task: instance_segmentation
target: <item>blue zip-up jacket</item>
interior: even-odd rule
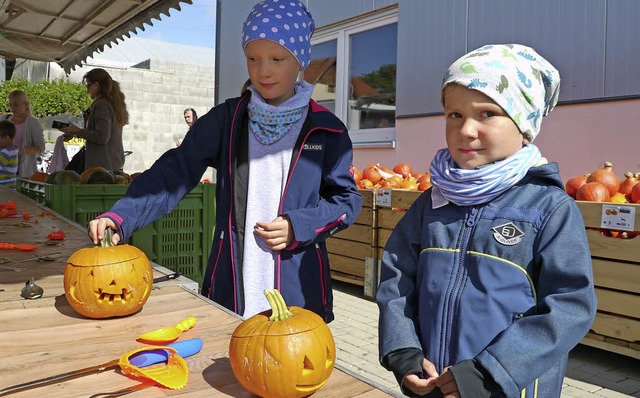
[[[193,189],[209,166],[216,169],[216,224],[213,242],[201,292],[216,302],[239,314],[244,312],[242,261],[247,181],[249,163],[247,117],[246,110],[250,93],[240,98],[230,99],[214,108],[195,122],[179,147],[169,150],[131,184],[124,198],[120,199],[109,212],[101,215],[112,219],[120,228],[122,241],[126,241],[133,232],[169,213],[187,193]],[[280,204],[280,214],[289,218],[295,237],[294,243],[277,254],[274,279],[276,288],[280,291],[288,305],[302,307],[315,312],[327,322],[333,321],[331,279],[325,240],[354,222],[361,208],[362,198],[357,189],[352,174],[352,144],[346,128],[334,114],[311,100],[309,111],[293,150],[288,179]]]
[[[399,350],[420,349],[425,357],[434,364],[439,374],[450,365],[459,387],[464,390],[464,378],[458,378],[455,365],[471,360],[487,373],[506,397],[559,397],[569,352],[587,333],[595,317],[596,307],[590,253],[581,212],[573,200],[564,191],[557,165],[553,163],[532,168],[522,180],[508,191],[486,204],[464,207],[449,204],[437,209],[432,208],[431,189],[420,196],[397,225],[385,247],[382,260],[381,281],[376,299],[380,309],[379,330],[380,361],[384,364],[388,355]],[[441,396],[439,391],[434,391],[429,397]]]

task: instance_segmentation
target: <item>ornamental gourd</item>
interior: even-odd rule
[[[261,397],[278,398],[297,398],[309,396],[323,386],[329,377],[334,367],[336,356],[334,340],[330,330],[321,317],[311,311],[295,306],[287,308],[283,298],[276,289],[264,291],[272,310],[256,315],[244,321],[235,329],[230,340],[229,355],[232,370],[238,381],[246,390]]]
[[[151,265],[146,255],[136,247],[126,244],[116,246],[112,244],[111,238],[113,234],[112,229],[106,229],[105,235],[100,244],[92,248],[84,248],[77,251],[70,256],[65,267],[64,278],[64,285],[65,295],[71,307],[81,315],[91,318],[106,318],[130,315],[140,310],[146,302],[151,292],[153,281],[153,273]]]

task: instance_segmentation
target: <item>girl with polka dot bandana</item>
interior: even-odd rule
[[[314,86],[297,78],[311,61],[311,39],[315,26],[312,16],[301,2],[293,0],[267,0],[254,5],[242,26],[242,46],[251,83],[239,98],[231,98],[198,119],[189,131],[180,146],[169,151],[133,183],[127,195],[108,212],[90,223],[90,235],[96,243],[107,226],[118,230],[117,239],[125,241],[134,230],[142,227],[173,208],[182,196],[193,188],[208,166],[216,168],[216,230],[202,286],[202,294],[246,318],[270,308],[263,290],[277,288],[288,304],[305,308],[319,314],[327,323],[333,319],[330,270],[325,240],[353,223],[360,211],[362,199],[353,180],[352,145],[346,127],[335,115],[311,99]]]

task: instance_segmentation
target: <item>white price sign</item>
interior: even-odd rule
[[[602,210],[601,227],[603,228],[620,230],[631,231],[635,231],[635,207],[620,205],[603,205]]]
[[[380,189],[376,191],[375,196],[375,203],[377,206],[390,207],[391,207],[391,197],[392,191],[389,189]]]

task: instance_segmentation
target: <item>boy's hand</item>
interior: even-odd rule
[[[440,389],[443,394],[444,398],[460,398],[460,394],[458,390],[457,384],[454,377],[452,372],[449,369],[449,367],[447,367],[442,374],[436,380],[436,384]]]
[[[253,232],[262,239],[270,250],[279,251],[287,247],[293,242],[294,235],[290,220],[286,217],[279,216],[269,223],[261,222],[257,222]]]
[[[438,374],[433,364],[425,358],[422,365],[424,375],[429,378],[421,378],[415,374],[409,374],[404,378],[402,383],[404,387],[419,395],[425,395],[433,391],[436,386],[436,382],[438,379]]]
[[[93,241],[94,245],[98,245],[105,235],[104,231],[108,228],[112,229],[117,232],[113,234],[112,239],[112,244],[117,245],[120,240],[120,236],[118,232],[118,227],[111,219],[104,217],[105,218],[95,219],[89,222],[89,238]]]

